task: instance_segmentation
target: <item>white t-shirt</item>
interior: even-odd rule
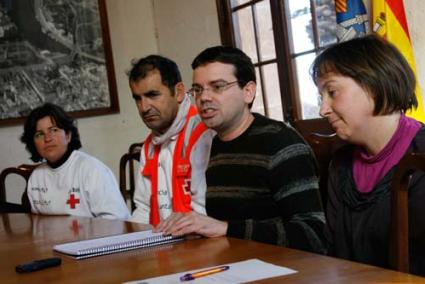
[[[28,182],[28,188],[27,192],[33,213],[52,215],[70,215],[92,217],[98,217],[126,219],[129,217],[129,212],[120,192],[118,186],[116,179],[110,169],[100,161],[93,157],[80,151],[74,150],[66,162],[57,168],[52,168],[45,163],[37,167],[32,174]]]

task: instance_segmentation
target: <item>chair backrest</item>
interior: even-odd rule
[[[9,167],[4,169],[0,174],[0,201],[3,207],[5,207],[0,210],[3,212],[16,212],[21,210],[24,212],[30,212],[30,206],[29,201],[26,194],[27,187],[27,183],[30,176],[33,171],[39,164],[23,164],[17,167]],[[6,178],[11,174],[15,174],[20,176],[25,179],[26,185],[22,196],[20,205],[8,203],[6,193]]]
[[[135,210],[135,204],[133,198],[135,187],[135,174],[134,161],[139,162],[140,154],[143,145],[143,141],[142,143],[134,143],[130,145],[128,152],[123,155],[120,160],[119,171],[119,182],[120,190],[122,194],[125,201],[129,201],[131,205],[131,211]],[[127,187],[127,174],[128,172],[129,187]],[[127,167],[127,163],[129,166],[126,172]]]
[[[413,173],[416,171],[420,171],[425,172],[425,154],[413,153],[405,155],[399,163],[392,179],[391,206],[391,238],[390,261],[390,265],[395,269],[404,272],[409,272],[409,241],[408,202],[408,191],[409,183]]]
[[[318,165],[320,178],[319,185],[323,205],[326,206],[327,198],[327,186],[329,170],[329,165],[335,151],[347,143],[336,136],[333,130],[327,121],[322,119],[317,119],[315,120],[311,120],[295,121],[293,125],[296,130],[301,134],[312,149],[315,155]]]

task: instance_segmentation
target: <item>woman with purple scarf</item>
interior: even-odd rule
[[[321,100],[320,115],[328,120],[339,137],[349,143],[336,152],[329,169],[327,211],[327,235],[329,243],[329,255],[383,267],[389,267],[391,200],[391,180],[397,165],[407,152],[425,152],[425,128],[422,123],[406,116],[406,111],[417,107],[418,103],[415,95],[415,76],[409,65],[397,48],[388,42],[374,35],[370,35],[334,45],[322,52],[315,60],[311,68],[312,77],[319,90]],[[414,175],[409,190],[409,213],[410,219],[409,230],[410,272],[425,275],[425,173],[419,172]]]

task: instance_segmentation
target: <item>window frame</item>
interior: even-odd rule
[[[297,57],[305,54],[314,53],[316,54],[326,47],[320,47],[318,27],[317,26],[316,7],[315,0],[310,0],[311,12],[313,21],[312,22],[314,48],[309,50],[297,53],[293,52],[293,47],[291,29],[289,17],[290,12],[288,0],[269,0],[270,4],[276,55],[276,59],[263,62],[275,62],[277,65],[279,82],[281,93],[280,97],[282,105],[283,118],[287,122],[292,123],[297,120],[309,120],[313,121],[317,119],[302,119],[301,101],[299,92],[295,61]],[[233,23],[232,14],[237,11],[265,0],[252,0],[232,8],[231,5],[231,0],[216,0],[217,9],[221,39],[223,45],[236,47],[236,38]],[[268,116],[267,105],[267,99],[263,92],[265,115]],[[256,42],[256,49],[258,55],[258,41],[257,34],[255,34]],[[254,16],[253,21],[255,30],[256,20]],[[260,76],[262,76],[261,68],[259,68]],[[260,64],[254,64],[257,68]],[[260,79],[260,85],[264,81]],[[265,86],[261,85],[263,91]]]

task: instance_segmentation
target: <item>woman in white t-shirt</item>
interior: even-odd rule
[[[33,171],[28,183],[27,192],[33,213],[53,215],[69,215],[126,219],[129,217],[129,212],[119,191],[117,182],[111,170],[99,160],[85,153],[78,150],[82,146],[77,128],[73,119],[60,107],[49,102],[31,111],[24,126],[24,131],[21,140],[26,146],[31,155],[31,159],[35,162],[45,161]]]

